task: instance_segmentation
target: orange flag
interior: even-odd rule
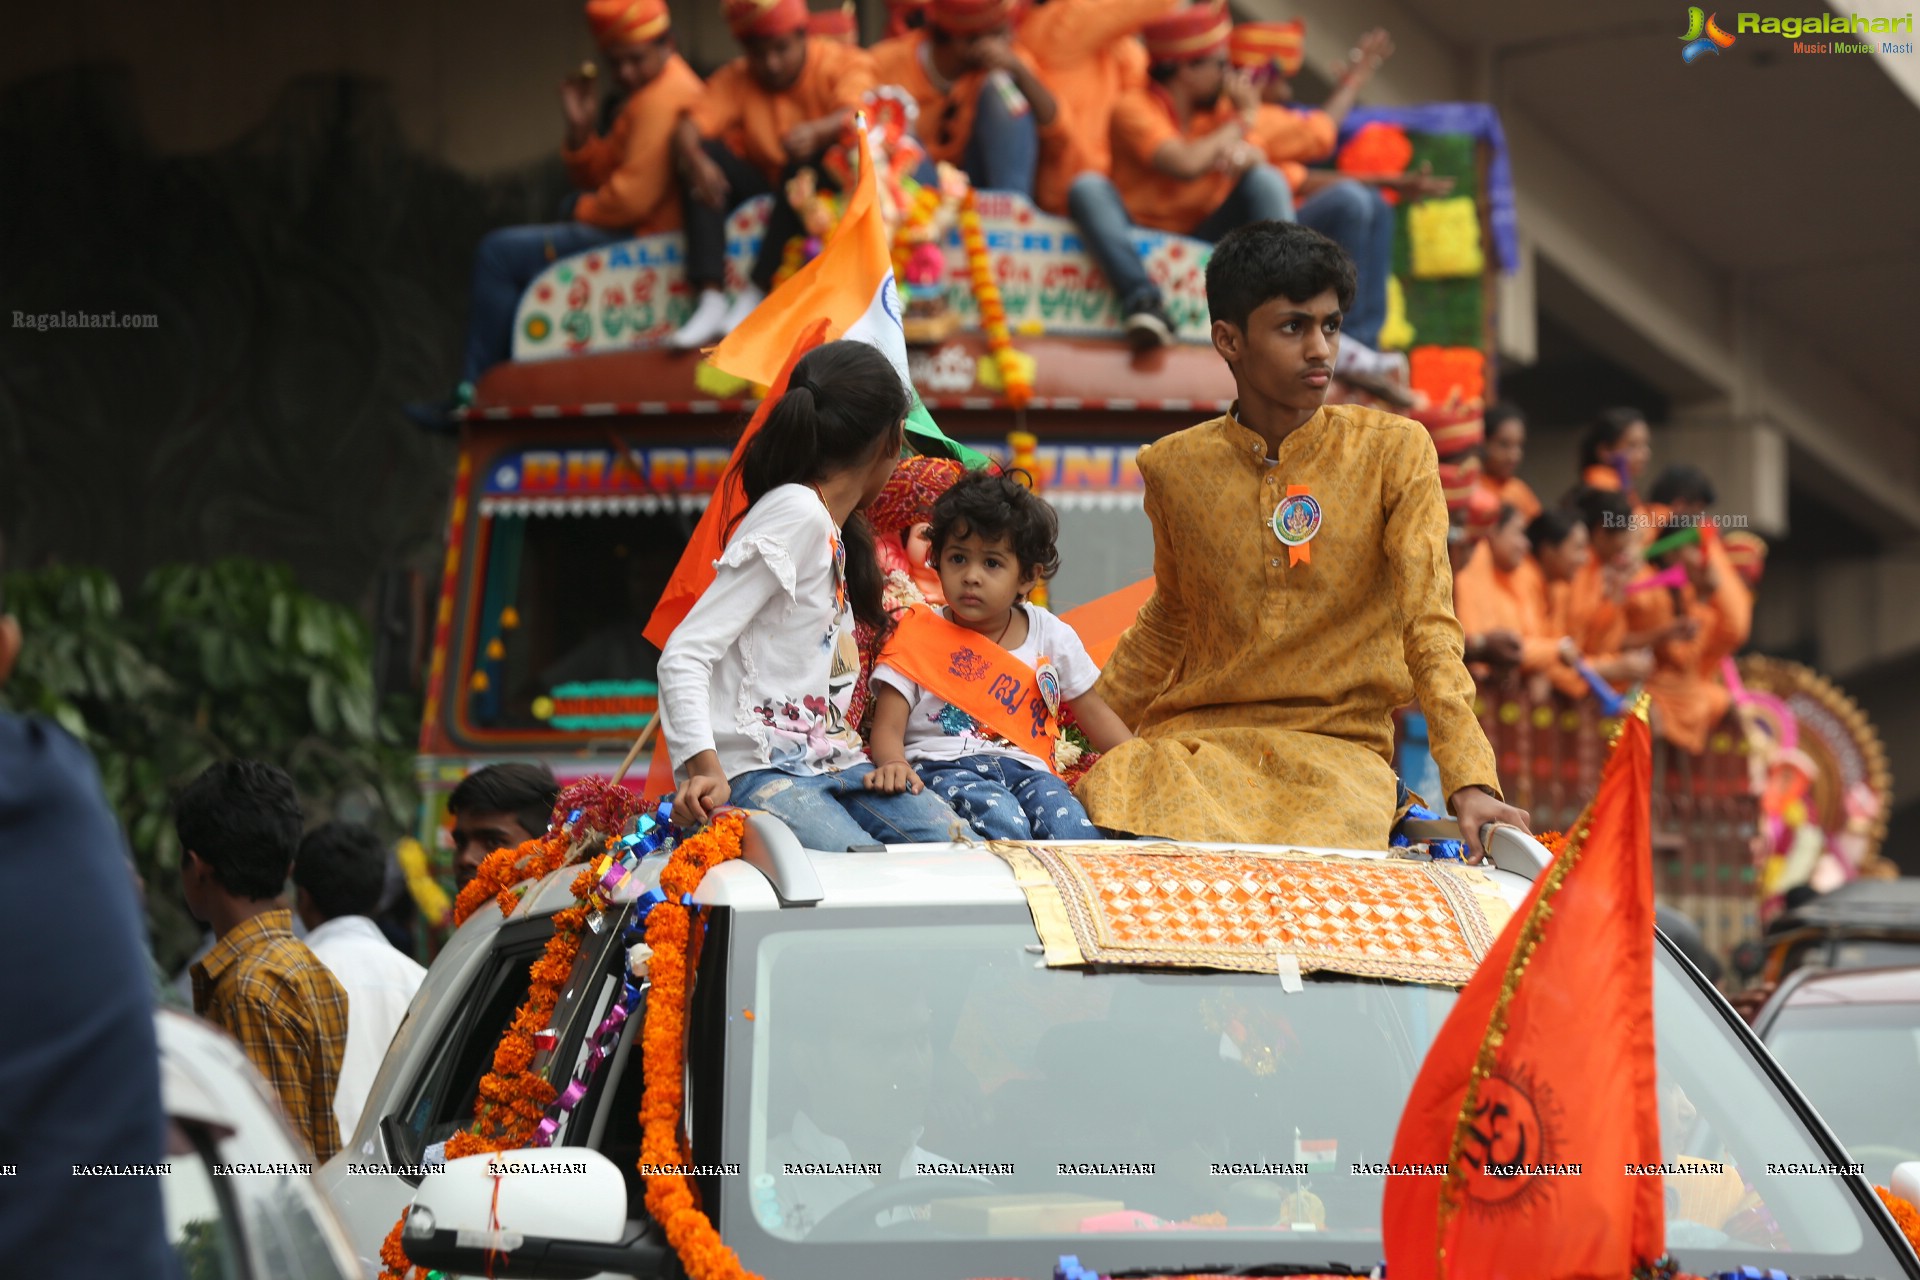
[[[663,649],[673,629],[678,625],[714,578],[713,564],[724,548],[726,534],[748,507],[739,466],[749,445],[784,392],[797,362],[809,351],[823,342],[828,322],[822,318],[804,328],[742,434],[712,498],[701,517],[642,635],[654,648]]]
[[[1658,1176],[1628,1176],[1626,1166],[1657,1164],[1660,1158],[1652,1004],[1654,929],[1649,810],[1651,746],[1643,709],[1625,718],[1595,799],[1464,989],[1426,1055],[1398,1127],[1383,1205],[1383,1247],[1392,1280],[1501,1280],[1508,1277],[1617,1280],[1665,1254],[1664,1183]],[[1445,1167],[1445,1176],[1408,1176],[1406,1166]]]

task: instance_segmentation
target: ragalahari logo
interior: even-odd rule
[[[1718,54],[1719,50],[1730,46],[1735,38],[1717,25],[1717,13],[1709,15],[1700,7],[1694,6],[1688,8],[1688,29],[1681,39],[1687,42],[1682,49],[1683,62],[1690,64],[1703,54],[1710,53]]]

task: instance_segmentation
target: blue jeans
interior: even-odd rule
[[[1068,195],[1069,214],[1080,230],[1089,252],[1102,269],[1127,314],[1160,300],[1160,292],[1149,278],[1136,242],[1136,232],[1115,184],[1102,174],[1084,173],[1074,180]],[[1293,221],[1294,213],[1290,189],[1283,175],[1270,165],[1260,164],[1249,169],[1219,206],[1187,235],[1214,243],[1234,229],[1261,220]]]
[[[889,795],[865,789],[864,780],[874,767],[864,762],[832,774],[799,775],[773,769],[751,771],[728,780],[733,805],[764,810],[783,820],[805,849],[840,853],[854,846],[875,843],[942,843],[966,836],[965,822],[930,791]]]
[[[981,754],[953,761],[917,762],[915,767],[930,791],[951,805],[981,836],[990,839],[1098,839],[1102,837],[1064,781],[1052,774],[1003,755]]]
[[[989,82],[978,92],[973,128],[960,165],[976,189],[1017,192],[1028,197],[1032,196],[1039,155],[1038,129],[1031,110],[1015,115],[1001,94]],[[915,177],[924,186],[937,182],[937,165],[929,158],[918,167]],[[948,124],[937,117],[919,122],[923,134],[938,140]]]
[[[628,232],[576,222],[498,228],[484,235],[475,253],[469,305],[469,325],[461,380],[474,383],[490,368],[510,358],[513,320],[521,296],[537,275],[557,259],[631,237]]]
[[[1387,309],[1387,281],[1392,269],[1394,229],[1393,210],[1376,187],[1356,181],[1344,179],[1313,194],[1300,205],[1298,222],[1335,239],[1354,260],[1357,271],[1357,288],[1352,308],[1346,313],[1342,328],[1345,334],[1370,347],[1376,347]]]

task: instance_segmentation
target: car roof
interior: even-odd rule
[[[1841,929],[1856,928],[1920,931],[1920,877],[1905,877],[1891,880],[1853,880],[1782,914],[1772,928],[1780,933],[1793,928]]]
[[[1022,905],[1026,899],[1008,864],[982,844],[894,845],[863,852],[824,852],[803,850],[777,821],[758,813],[751,815],[743,841],[743,856],[709,871],[694,896],[701,905],[726,906],[742,912],[775,911],[794,906],[841,908]],[[1510,905],[1517,906],[1552,856],[1532,838],[1513,828],[1500,828],[1491,840],[1492,861],[1484,869]],[[579,868],[570,866],[555,871],[525,895],[513,918],[547,915],[573,905],[571,887]],[[1181,848],[1202,851],[1294,852],[1383,861],[1396,857],[1395,852],[1280,846],[1182,844]]]
[[[1819,1006],[1920,1004],[1920,965],[1857,970],[1809,970],[1783,997],[1782,1004],[1787,1007]]]

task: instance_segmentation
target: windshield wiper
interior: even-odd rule
[[[1196,1275],[1210,1275],[1244,1277],[1275,1277],[1309,1275],[1370,1276],[1373,1271],[1371,1267],[1356,1269],[1345,1263],[1332,1262],[1319,1264],[1281,1263],[1184,1265],[1127,1269],[1108,1273],[1108,1280],[1152,1280],[1156,1277]]]

